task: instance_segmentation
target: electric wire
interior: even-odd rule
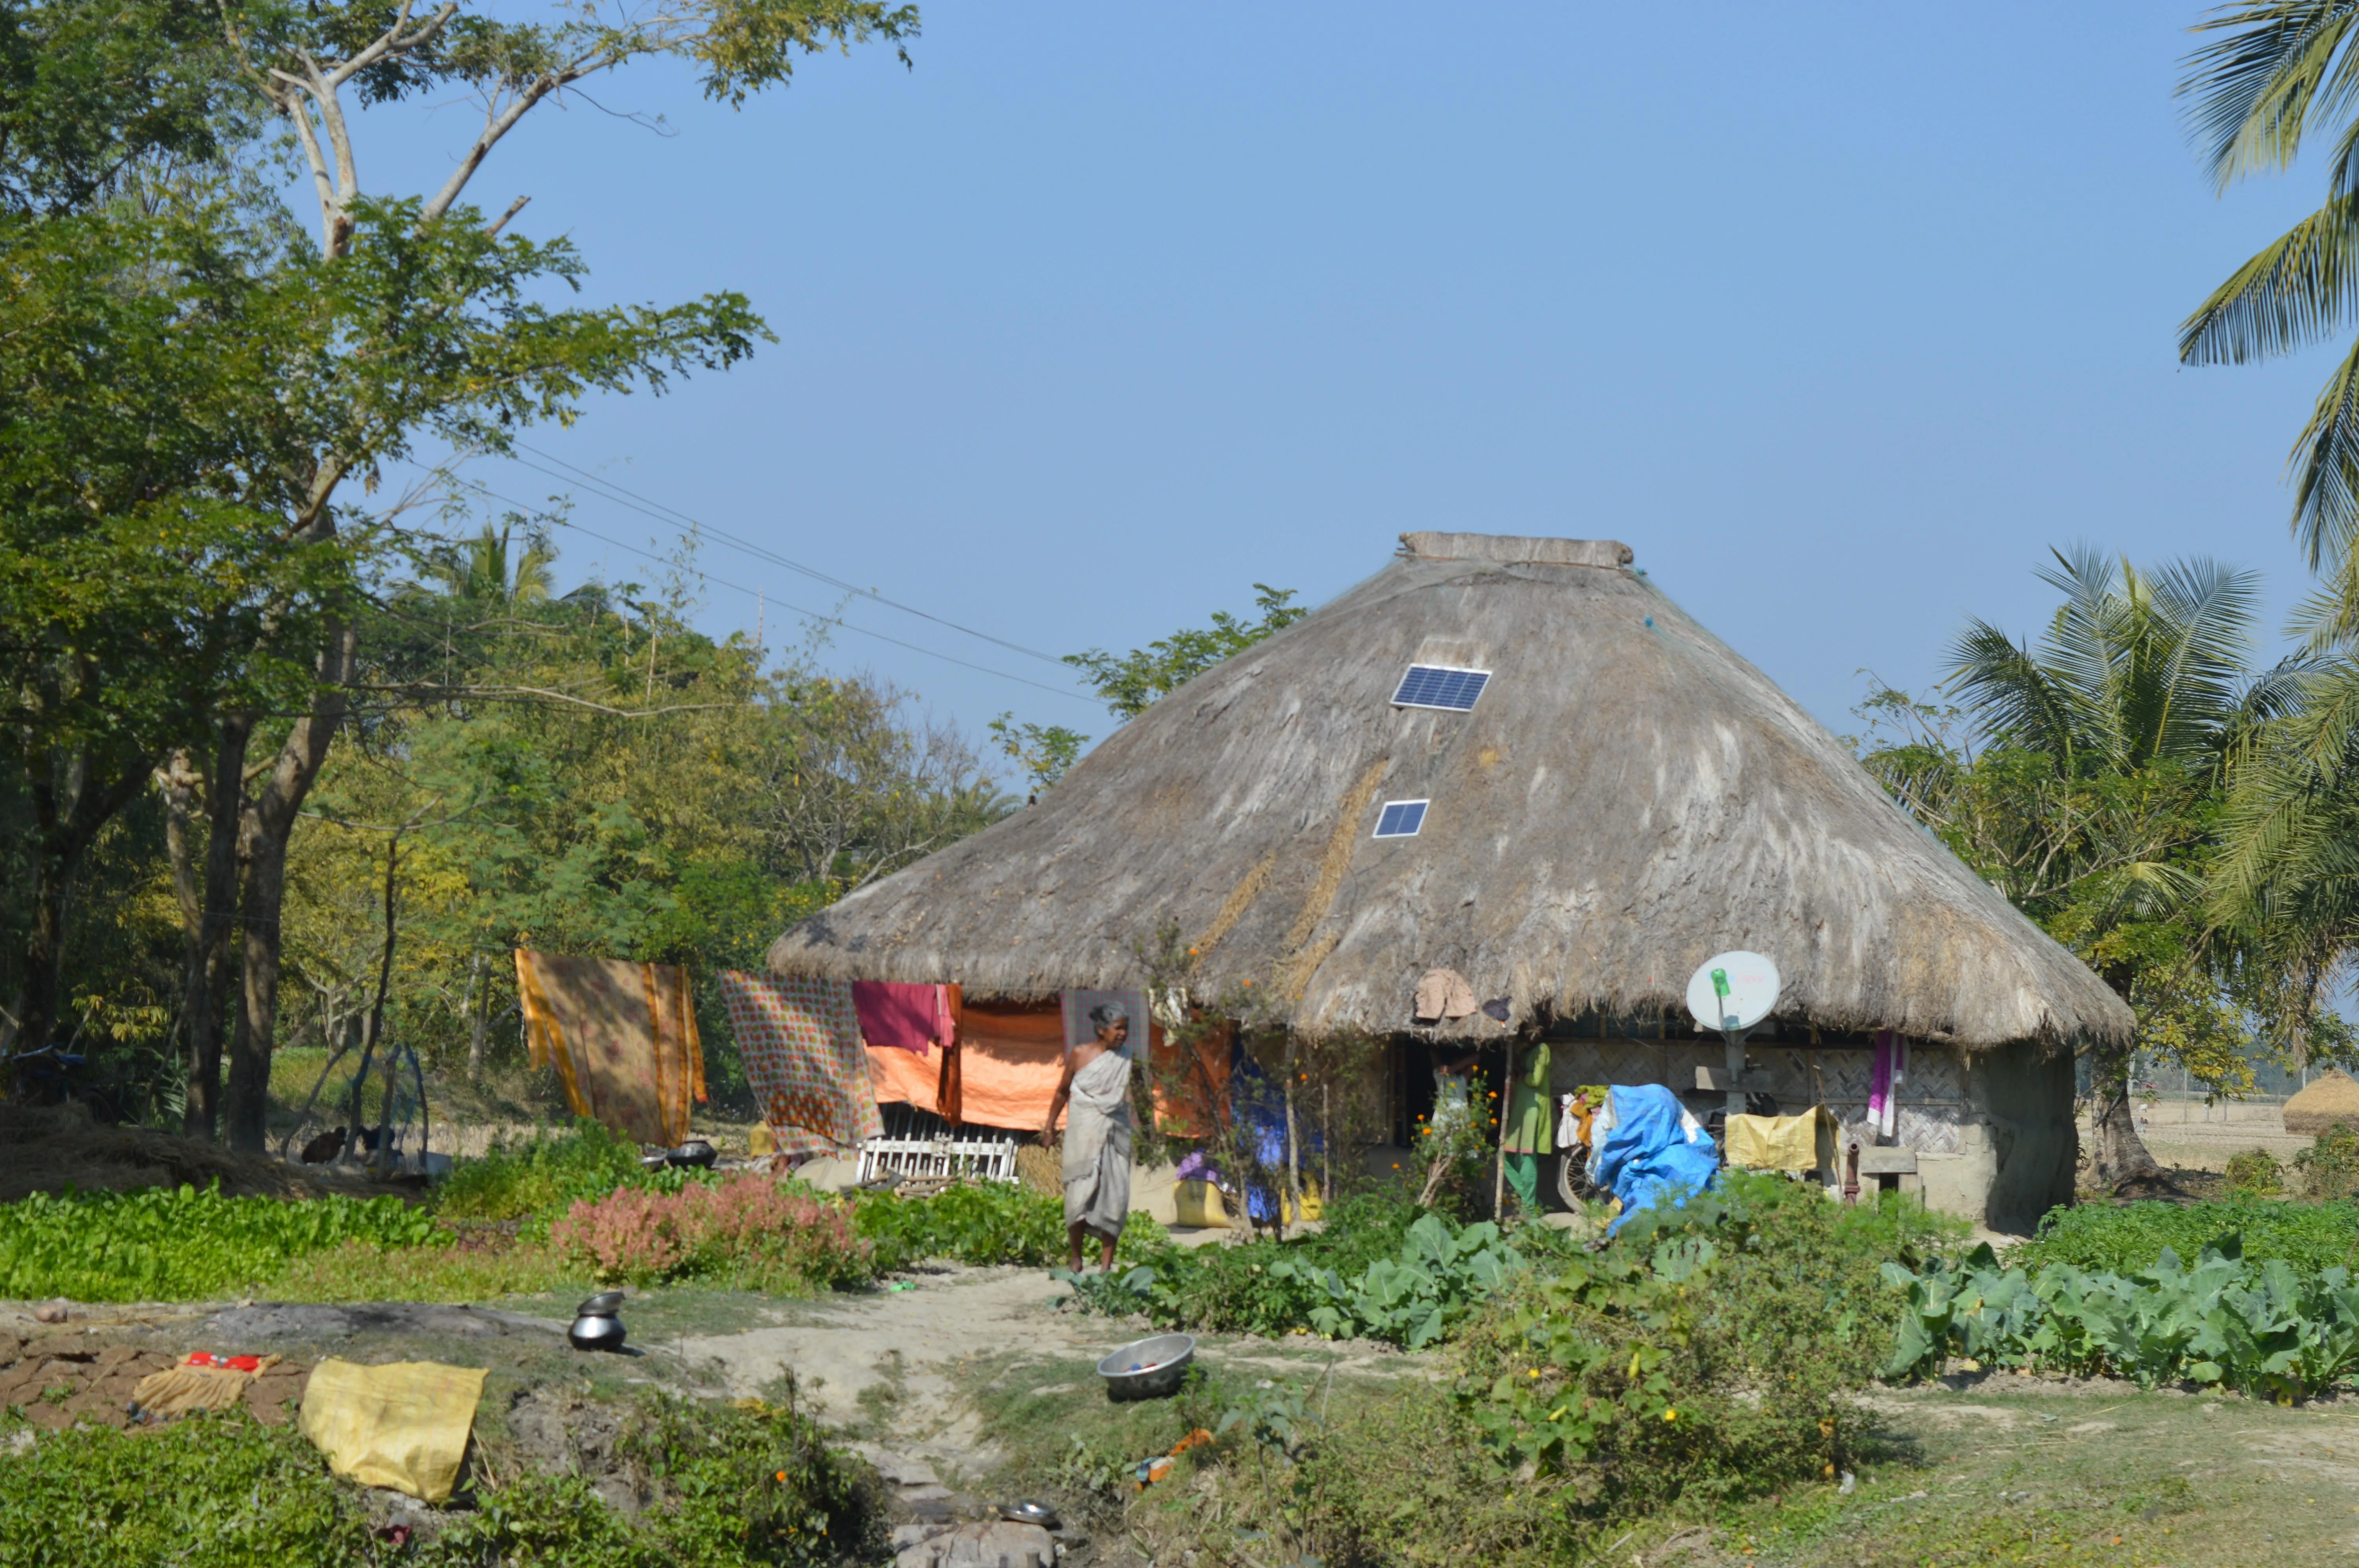
[[[836,615],[802,607],[737,582],[716,579],[693,568],[679,568],[709,586],[716,582],[763,601],[778,603],[782,609],[822,623],[839,627],[944,662],[1085,703],[1093,700],[1084,694],[1050,686],[1021,676],[983,665],[853,623]],[[549,522],[660,565],[676,566],[665,557],[563,518],[547,518]],[[529,504],[489,489],[477,481],[467,481],[472,489],[492,500],[529,511]]]
[[[668,523],[684,524],[741,552],[788,568],[849,593],[854,594],[972,636],[1054,665],[1064,665],[1060,658],[897,600],[787,557],[768,548],[720,530],[676,508],[643,495],[527,444],[517,441],[516,447],[567,471],[560,473],[508,453],[508,460],[562,482],[589,484],[603,498]]]

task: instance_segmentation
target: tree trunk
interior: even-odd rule
[[[19,1050],[38,1050],[52,1042],[61,1016],[61,979],[67,893],[82,859],[99,832],[147,783],[154,759],[144,756],[102,787],[92,786],[88,752],[79,750],[64,757],[36,755],[27,768],[38,830],[33,922],[24,952],[22,1002],[17,1014]]]
[[[473,957],[468,993],[470,1034],[466,1070],[468,1081],[472,1084],[480,1081],[487,1044],[489,1008],[489,987],[484,973],[485,966],[483,953],[477,952]]]
[[[2136,1128],[2132,1098],[2131,1071],[2135,1054],[2134,1043],[2097,1045],[2091,1049],[2092,1086],[2092,1173],[2094,1184],[2117,1195],[2147,1195],[2155,1193],[2176,1194],[2180,1190],[2153,1158]],[[2125,971],[2105,971],[2103,978],[2128,1002],[2131,977]]]
[[[282,950],[281,921],[288,844],[302,802],[328,756],[334,733],[345,713],[357,643],[355,629],[343,625],[331,628],[311,709],[293,725],[262,786],[241,814],[239,840],[245,862],[242,952],[244,973],[224,1106],[228,1146],[241,1152],[264,1153],[269,1075]]]
[[[196,950],[186,978],[185,1012],[189,1020],[190,1072],[187,1088],[184,1131],[211,1141],[217,1135],[221,1097],[222,1049],[232,936],[239,892],[239,845],[245,766],[253,724],[250,716],[232,715],[222,720],[206,785],[208,836]]]

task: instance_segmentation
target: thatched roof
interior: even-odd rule
[[[2340,1121],[2359,1131],[2359,1081],[2337,1067],[2328,1071],[2285,1101],[2281,1113],[2283,1126],[2288,1133],[2314,1136],[2322,1133]]]
[[[1631,551],[1614,543],[1419,533],[1385,569],[1293,626],[1207,672],[1115,731],[1033,806],[856,893],[786,932],[768,953],[779,972],[962,984],[977,996],[1028,996],[1146,979],[1137,950],[1167,922],[1201,949],[1199,994],[1251,979],[1304,1032],[1404,1030],[1419,975],[1438,965],[1461,970],[1483,997],[1511,997],[1516,1023],[1542,1013],[1680,1008],[1693,967],[1723,948],[1758,949],[1779,963],[1786,985],[1778,1014],[1839,1029],[1889,1027],[1966,1046],[2128,1035],[2135,1020],[2122,1000],[1897,807],[1832,735],[1630,567]],[[1495,672],[1471,713],[1392,707],[1389,698],[1412,661]],[[1372,838],[1384,802],[1432,801],[1416,838]]]

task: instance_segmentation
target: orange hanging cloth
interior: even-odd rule
[[[706,1099],[702,1059],[688,978],[680,968],[603,958],[554,956],[517,949],[515,954],[531,1065],[555,1067],[572,1109],[644,1144],[675,1147],[689,1137],[690,1103]]]

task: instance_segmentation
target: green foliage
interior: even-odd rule
[[[651,1172],[641,1164],[636,1148],[592,1119],[578,1119],[567,1133],[521,1142],[495,1144],[485,1155],[455,1162],[452,1171],[433,1190],[434,1213],[445,1218],[497,1221],[526,1219],[538,1221],[532,1228],[544,1233],[549,1223],[577,1201],[595,1200],[622,1186],[675,1190],[692,1174],[684,1171]]]
[[[2316,1137],[2310,1149],[2298,1152],[2292,1159],[2310,1197],[2338,1200],[2349,1198],[2359,1186],[2359,1135],[2348,1124],[2338,1122]]]
[[[1886,1376],[1931,1376],[1952,1353],[1984,1363],[2125,1377],[2147,1388],[2181,1379],[2285,1399],[2324,1391],[2359,1367],[2359,1289],[2340,1265],[2306,1277],[2280,1259],[2256,1264],[2242,1258],[2230,1237],[2225,1249],[2206,1247],[2190,1271],[2168,1249],[2152,1267],[2130,1275],[2086,1271],[2069,1264],[2003,1269],[1985,1245],[1954,1266],[1937,1260],[1918,1271],[1887,1264],[1885,1279],[1908,1299]]]
[[[875,1560],[883,1553],[881,1498],[873,1472],[825,1446],[816,1423],[792,1411],[753,1402],[690,1404],[658,1394],[634,1409],[617,1443],[654,1492],[655,1504],[634,1519],[616,1512],[582,1477],[524,1475],[497,1487],[478,1483],[475,1508],[399,1560],[429,1568],[562,1563],[567,1568],[753,1568]],[[358,1490],[332,1480],[312,1446],[291,1428],[267,1428],[240,1411],[186,1419],[151,1434],[103,1430],[39,1435],[29,1450],[0,1459],[0,1519],[44,1521],[42,1530],[0,1529],[0,1568],[60,1568],[168,1562],[197,1568],[239,1568],[264,1561],[333,1568],[387,1561],[372,1537]]]
[[[2162,1202],[2079,1206],[2053,1210],[2043,1219],[2036,1237],[2010,1252],[2008,1261],[2031,1271],[2054,1263],[2131,1274],[2153,1268],[2167,1249],[2185,1259],[2230,1236],[2239,1237],[2241,1256],[2254,1262],[2282,1260],[2303,1275],[2359,1260],[2359,1210],[2344,1204],[2299,1204],[2238,1199],[2180,1205]]]
[[[1226,1405],[1211,1430],[1217,1440],[1234,1430],[1259,1448],[1274,1450],[1290,1461],[1321,1422],[1312,1411],[1307,1388],[1283,1379],[1264,1379],[1255,1388],[1242,1392]]]
[[[885,1193],[863,1193],[853,1200],[855,1233],[874,1245],[877,1270],[889,1273],[932,1257],[979,1265],[1013,1264],[1039,1267],[1063,1262],[1069,1252],[1061,1201],[1010,1183],[959,1184],[928,1197],[904,1198]],[[1117,1244],[1117,1259],[1132,1259],[1169,1239],[1162,1227],[1140,1211],[1131,1213]]]
[[[188,1300],[217,1297],[271,1279],[292,1260],[357,1241],[378,1247],[417,1247],[438,1234],[429,1217],[391,1196],[362,1200],[338,1195],[296,1203],[259,1197],[232,1197],[183,1186],[53,1196],[38,1194],[0,1207],[0,1295],[20,1299],[62,1295],[83,1301]]]
[[[1066,656],[1065,662],[1081,671],[1119,721],[1131,719],[1196,676],[1301,619],[1309,610],[1292,603],[1296,590],[1276,589],[1258,583],[1254,585],[1258,619],[1248,621],[1228,611],[1215,611],[1210,628],[1183,630],[1118,657],[1100,649]]]
[[[999,714],[987,726],[1002,752],[1017,765],[1030,789],[1042,792],[1058,783],[1077,759],[1090,737],[1062,725],[1016,724],[1012,710]]]
[[[2267,1150],[2256,1149],[2237,1153],[2229,1159],[2224,1173],[2226,1188],[2232,1200],[2270,1196],[2284,1191],[2284,1171],[2279,1162]]]
[[[1095,1310],[1112,1313],[1143,1312],[1159,1326],[1267,1334],[1311,1331],[1329,1337],[1367,1337],[1417,1348],[1435,1342],[1479,1303],[1502,1292],[1527,1264],[1490,1221],[1462,1227],[1447,1217],[1369,1196],[1339,1205],[1320,1237],[1286,1242],[1256,1242],[1233,1249],[1159,1249],[1127,1271],[1073,1281],[1082,1302]]]
[[[315,1449],[290,1427],[267,1428],[239,1411],[182,1419],[158,1432],[127,1433],[103,1429],[39,1435],[30,1447],[0,1461],[0,1568],[118,1568],[121,1564],[169,1563],[193,1568],[246,1568],[259,1563],[300,1563],[309,1568],[353,1568],[380,1561],[357,1498],[330,1478]],[[27,1430],[0,1417],[0,1439]]]
[[[1828,1204],[1816,1189],[1772,1177],[1729,1172],[1718,1190],[1633,1221],[1602,1253],[1568,1255],[1539,1270],[1468,1332],[1456,1399],[1503,1468],[1527,1463],[1567,1478],[1593,1506],[1617,1498],[1621,1507],[1694,1491],[1736,1493],[1767,1490],[1840,1463],[1857,1416],[1838,1395],[1869,1378],[1896,1314],[1875,1286],[1882,1264],[1961,1230],[1894,1194],[1878,1204],[1848,1208]]]

